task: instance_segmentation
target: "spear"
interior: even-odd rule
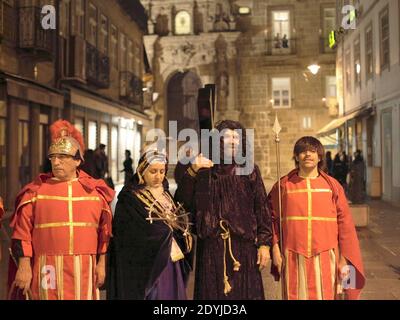
[[[279,123],[278,118],[276,113],[275,120],[275,121],[272,129],[275,134],[276,155],[277,163],[277,170],[278,192],[278,197],[279,219],[279,244],[281,255],[282,255],[283,246],[282,227],[282,203],[281,188],[280,181],[281,177],[280,162],[280,140],[279,135],[282,129]],[[282,300],[284,297],[284,283],[282,280],[283,268],[283,264],[282,262],[282,267],[280,271],[280,276]]]

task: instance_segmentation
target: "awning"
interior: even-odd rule
[[[333,120],[317,132],[317,134],[318,136],[330,134],[331,133],[338,128],[344,124],[345,122],[353,117],[352,113],[351,115],[344,116]]]
[[[331,134],[334,131],[348,121],[356,117],[360,116],[364,117],[365,116],[369,116],[373,111],[373,107],[371,106],[367,106],[369,107],[359,109],[349,114],[333,120],[327,124],[327,125],[320,129],[317,133],[318,136],[322,136]]]

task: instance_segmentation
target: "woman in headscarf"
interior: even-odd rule
[[[189,216],[179,204],[175,202],[168,190],[168,182],[166,178],[168,163],[166,155],[155,150],[151,150],[144,153],[139,161],[137,169],[131,183],[123,188],[119,195],[113,222],[113,237],[111,241],[108,258],[107,289],[107,299],[142,300],[186,300],[186,281],[191,268],[189,261],[192,241],[189,228]]]

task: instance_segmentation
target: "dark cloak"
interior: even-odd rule
[[[146,220],[148,213],[143,204],[133,193],[130,188],[124,187],[119,194],[115,214],[113,221],[113,236],[110,242],[107,260],[107,299],[138,300],[143,300],[147,296],[162,272],[165,269],[170,258],[172,239],[174,237],[184,254],[186,251],[183,234],[176,231],[172,232],[170,228],[162,221],[155,221],[151,224]],[[191,267],[186,258],[178,261],[185,283],[189,274]]]
[[[195,178],[185,172],[175,195],[176,200],[184,204],[185,208],[194,214],[197,237],[198,241],[196,259],[196,271],[194,299],[238,300],[253,299],[264,299],[264,291],[261,275],[257,261],[257,248],[262,245],[271,245],[272,235],[271,216],[267,207],[267,196],[260,172],[257,165],[250,175],[244,175],[240,176],[235,174],[235,165],[217,165],[212,168],[200,170]],[[232,291],[225,296],[224,291],[224,243],[221,237],[221,229],[219,223],[222,218],[227,221],[231,235],[233,256],[240,262],[241,266],[238,272],[233,272],[233,263],[228,253],[226,256],[227,274]]]

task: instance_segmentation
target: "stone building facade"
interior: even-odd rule
[[[130,149],[137,162],[141,146],[141,132],[155,126],[150,116],[146,113],[143,95],[143,76],[148,70],[144,56],[143,36],[147,28],[147,17],[140,1],[100,0],[0,0],[0,194],[6,201],[7,209],[12,209],[15,196],[19,189],[43,170],[50,138],[48,132],[49,125],[58,118],[64,118],[75,124],[83,133],[87,148],[94,149],[101,143],[106,144],[110,163],[110,171],[115,182],[123,181],[122,165],[125,149]],[[55,29],[44,29],[42,22],[47,13],[54,14]],[[42,12],[44,5],[52,5],[55,10]]]
[[[399,87],[400,77],[400,5],[399,1],[386,0],[382,1],[362,0],[364,1],[351,1],[356,11],[355,28],[346,30],[337,37],[338,42],[337,57],[337,73],[342,80],[343,85],[338,92],[339,110],[339,121],[334,129],[339,132],[338,137],[339,143],[350,156],[358,149],[362,151],[367,168],[366,175],[366,191],[370,197],[380,197],[384,200],[396,205],[400,205],[400,146],[399,142],[400,136],[400,91]],[[338,0],[338,6],[342,7],[347,3],[342,0]]]
[[[313,135],[337,114],[335,66],[335,52],[328,48],[328,32],[335,26],[336,12],[336,2],[328,0],[314,1],[246,0],[188,1],[158,0],[141,0],[149,15],[148,32],[144,41],[154,76],[154,85],[152,89],[157,98],[154,107],[156,126],[167,129],[169,120],[177,120],[183,128],[189,124],[194,111],[193,97],[197,87],[210,83],[217,84],[217,119],[232,119],[241,121],[246,127],[255,129],[255,154],[264,178],[274,178],[276,174],[275,142],[272,127],[276,113],[283,128],[281,134],[282,174],[293,168],[292,151],[294,142],[303,135]],[[321,68],[315,76],[307,68],[310,64],[318,64]]]

